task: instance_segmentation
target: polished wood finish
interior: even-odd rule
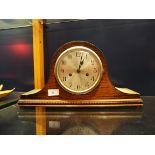
[[[32,20],[33,28],[33,48],[34,66],[34,83],[35,89],[42,89],[44,86],[44,56],[43,33],[43,20],[35,19]],[[37,105],[36,110],[36,134],[40,135],[45,134],[46,134],[46,119],[44,115],[44,117],[40,117],[39,118],[38,113],[43,113],[45,112],[45,108],[43,107],[38,107]]]
[[[29,95],[23,95],[21,96],[21,100],[22,102],[19,101],[19,105],[22,106],[26,105],[26,102],[23,102],[23,100],[41,100],[37,102],[39,102],[43,105],[48,106],[44,102],[44,100],[50,100],[53,102],[48,102],[48,105],[57,105],[64,104],[63,101],[67,101],[68,105],[81,105],[81,107],[84,105],[94,105],[98,106],[103,104],[101,103],[94,104],[94,100],[104,100],[103,105],[109,106],[107,105],[111,106],[108,101],[106,104],[106,99],[113,99],[113,104],[120,104],[125,106],[124,101],[123,103],[116,99],[126,99],[126,102],[125,100],[127,106],[130,104],[134,106],[142,106],[142,99],[141,101],[140,96],[138,93],[128,94],[130,93],[125,93],[115,88],[109,78],[108,74],[108,70],[107,63],[102,51],[92,44],[84,41],[73,41],[68,43],[67,43],[60,47],[52,59],[50,68],[50,72],[47,84],[45,86],[42,90],[37,93]],[[78,95],[72,94],[66,91],[60,87],[56,80],[54,73],[54,66],[57,59],[60,54],[65,50],[74,46],[84,46],[91,49],[96,52],[96,53],[100,58],[102,62],[104,70],[103,76],[99,85],[92,91],[86,94]],[[48,96],[48,89],[59,89],[60,94],[58,95],[60,96]],[[83,100],[89,100],[89,104],[84,103],[86,102]],[[128,102],[128,99],[132,99],[132,102]],[[36,105],[40,105],[39,103],[37,104],[36,102]],[[78,101],[83,101],[84,102],[80,102]],[[136,104],[131,104],[131,103],[135,103]],[[30,103],[27,105],[31,105]]]

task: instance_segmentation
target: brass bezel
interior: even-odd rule
[[[91,49],[87,47],[83,46],[75,46],[71,47],[62,52],[57,59],[55,64],[54,71],[55,77],[58,83],[63,89],[72,94],[81,95],[81,94],[85,94],[90,92],[96,88],[100,82],[103,76],[103,73],[104,71],[102,63],[98,55]],[[86,50],[90,52],[91,52],[91,54],[95,56],[97,61],[98,61],[101,71],[99,74],[98,78],[94,84],[89,88],[85,90],[80,91],[76,91],[69,88],[64,85],[61,81],[58,74],[58,68],[59,62],[62,56],[68,52],[69,51],[75,49],[80,49],[78,48],[82,49],[81,48]]]

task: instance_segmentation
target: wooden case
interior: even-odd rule
[[[108,74],[107,63],[102,51],[94,45],[90,43],[83,41],[73,41],[68,43],[67,43],[60,47],[52,59],[50,69],[50,73],[48,79],[48,81],[45,86],[42,90],[38,89],[33,90],[22,95],[18,103],[19,106],[35,106],[56,107],[110,107],[129,106],[143,106],[142,99],[140,98],[140,94],[134,91],[130,90],[126,88],[115,88],[109,78]],[[103,76],[100,83],[99,84],[95,89],[88,93],[79,95],[72,94],[66,91],[61,87],[59,85],[55,77],[54,73],[54,69],[55,63],[59,55],[65,50],[74,46],[84,46],[91,49],[96,52],[96,53],[100,58],[101,59],[104,70]],[[48,90],[51,89],[59,89],[59,96],[48,96]]]

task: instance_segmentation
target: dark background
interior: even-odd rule
[[[45,65],[45,76],[47,81],[49,69],[50,61],[52,56],[57,49],[63,44],[69,41],[78,40],[82,40],[90,42],[94,44],[103,51],[108,63],[110,77],[116,86],[125,87],[135,90],[139,92],[143,95],[155,95],[155,27],[155,20],[99,20],[85,20],[65,22],[46,24],[44,25]],[[4,83],[6,85],[6,89],[15,86],[18,91],[25,91],[33,89],[33,65],[32,42],[32,30],[31,26],[26,28],[22,28],[7,30],[0,31],[0,83]],[[20,56],[12,52],[7,46],[13,42],[15,43],[19,42],[28,46],[21,48],[26,49],[25,55]],[[4,43],[6,47],[4,49]],[[9,76],[13,74],[15,76]],[[7,75],[7,77],[3,75]]]
[[[33,78],[33,57],[32,38],[32,27],[28,27],[24,28],[19,28],[4,30],[0,30],[0,84],[4,84],[4,89],[11,89],[15,87],[17,92],[18,91],[25,91],[33,89],[33,85],[34,81]]]

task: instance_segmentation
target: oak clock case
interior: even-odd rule
[[[107,63],[104,55],[104,51],[101,50],[91,43],[84,41],[72,41],[67,43],[66,43],[59,48],[52,59],[50,66],[50,73],[48,79],[48,81],[45,86],[42,90],[33,90],[22,95],[18,103],[19,106],[34,106],[57,107],[112,107],[139,106],[143,106],[142,99],[140,98],[140,94],[136,92],[126,88],[120,88],[114,87],[112,83],[109,78],[108,74]],[[49,90],[58,90],[58,94],[51,96],[48,93]]]

